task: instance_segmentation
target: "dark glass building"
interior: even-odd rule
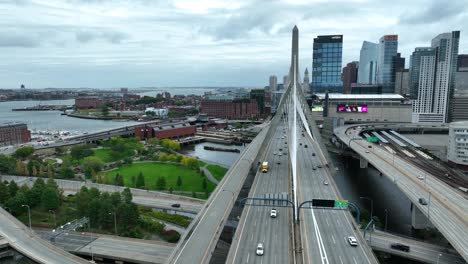
[[[311,93],[322,93],[326,91],[337,93],[342,93],[343,89],[343,84],[341,79],[342,55],[342,49],[343,35],[328,35],[326,36],[319,36],[314,38],[313,49],[313,59]]]

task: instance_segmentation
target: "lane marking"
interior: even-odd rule
[[[332,239],[334,244],[336,244],[336,242],[333,235],[331,235]]]
[[[329,263],[325,247],[323,243],[323,242],[317,222],[315,217],[314,210],[312,206],[310,206],[312,218],[313,218],[314,227],[316,232],[315,232],[318,243],[321,260],[322,264]]]
[[[345,264],[344,263],[342,259],[340,254],[339,257],[341,264]]]
[[[246,263],[250,262],[249,261],[250,253],[248,253]]]
[[[358,264],[354,256],[353,257],[354,263],[357,264]]]

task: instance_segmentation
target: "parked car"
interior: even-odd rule
[[[171,207],[176,208],[180,208],[181,205],[177,203],[176,204],[172,204]]]

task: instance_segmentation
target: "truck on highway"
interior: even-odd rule
[[[262,167],[261,168],[263,173],[269,172],[268,171],[268,163],[269,162],[265,161],[262,163]]]

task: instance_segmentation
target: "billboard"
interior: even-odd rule
[[[337,105],[337,112],[341,112],[358,113],[367,113],[368,111],[368,107],[369,106],[365,105],[348,104],[344,105]]]

